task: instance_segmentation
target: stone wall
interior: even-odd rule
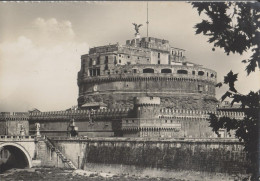
[[[28,135],[29,133],[29,122],[28,124],[29,115],[28,113],[12,112],[14,113],[7,112],[9,113],[0,113],[0,135],[21,135],[21,131],[23,126],[24,134],[24,135]]]
[[[173,170],[181,170],[211,172],[230,173],[228,174],[237,173],[245,173],[246,157],[245,152],[243,152],[243,144],[233,139],[204,139],[168,140],[159,141],[157,140],[131,139],[103,139],[76,140],[66,140],[58,139],[54,140],[55,145],[76,165],[80,165],[82,168],[87,167],[88,163],[118,164],[139,166],[143,167],[166,168]]]

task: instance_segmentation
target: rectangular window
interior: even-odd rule
[[[137,70],[135,69],[133,69],[133,73],[137,73]]]
[[[158,53],[158,58],[160,58],[160,53]]]
[[[89,69],[90,76],[94,76],[93,75],[92,69]]]
[[[97,76],[101,75],[100,74],[100,69],[97,69]]]
[[[105,64],[108,64],[108,56],[105,56]]]
[[[84,74],[85,70],[85,63],[83,63],[82,66],[82,71]]]
[[[192,71],[192,75],[195,75],[195,71]]]
[[[90,58],[89,61],[89,66],[92,66],[92,58]]]
[[[158,64],[160,64],[160,60],[158,60]]]
[[[202,85],[198,85],[198,91],[201,92],[203,91],[203,86]]]
[[[93,69],[93,76],[96,76],[96,69]]]
[[[121,63],[121,59],[119,59],[119,63]]]
[[[100,55],[99,57],[98,55],[96,64],[99,65],[100,63]]]

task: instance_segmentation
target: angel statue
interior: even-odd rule
[[[134,23],[133,24],[135,27],[136,34],[139,34],[139,29],[142,25],[143,24],[136,25],[138,24]]]

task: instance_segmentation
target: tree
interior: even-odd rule
[[[223,49],[228,56],[230,52],[242,54],[250,49],[252,52],[252,56],[247,60],[242,60],[243,63],[247,63],[246,70],[248,75],[257,69],[260,70],[260,58],[259,54],[260,34],[259,29],[260,11],[260,3],[256,2],[207,2],[205,3],[193,2],[192,6],[197,9],[200,16],[202,12],[207,16],[207,20],[202,20],[202,22],[195,25],[196,34],[202,34],[209,37],[208,42],[213,44],[214,47],[224,48]],[[232,99],[231,106],[236,102],[241,104],[241,108],[244,112],[245,116],[243,120],[238,120],[225,117],[217,118],[215,114],[210,114],[210,118],[209,121],[213,131],[217,134],[220,128],[225,128],[230,135],[230,130],[235,130],[235,134],[238,139],[244,143],[246,154],[247,152],[247,157],[250,161],[247,171],[252,174],[251,180],[256,180],[258,172],[258,141],[259,137],[258,133],[259,107],[259,92],[251,92],[246,95],[240,94],[235,87],[235,83],[237,80],[237,75],[231,71],[224,77],[224,81],[217,84],[216,87],[220,87],[224,84],[228,84],[229,88],[221,98],[222,101],[228,97]],[[213,52],[216,48],[212,48]]]

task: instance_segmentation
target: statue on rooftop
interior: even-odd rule
[[[143,24],[136,25],[138,24],[134,23],[133,24],[135,27],[136,34],[139,34],[139,29],[142,25]]]

